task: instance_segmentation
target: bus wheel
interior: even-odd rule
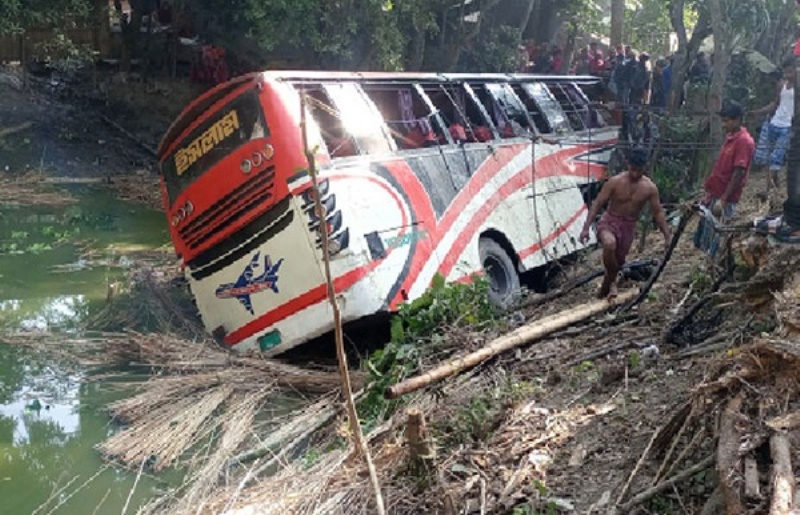
[[[520,291],[520,279],[513,261],[504,248],[494,240],[489,238],[480,238],[479,243],[479,254],[482,266],[489,283],[489,297],[491,302],[500,308],[505,309],[510,308],[516,301]]]

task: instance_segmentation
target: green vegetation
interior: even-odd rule
[[[375,424],[393,412],[401,401],[384,399],[384,389],[418,372],[422,362],[434,356],[438,359],[459,350],[458,343],[446,337],[453,328],[469,327],[473,332],[497,326],[498,322],[497,312],[488,299],[489,284],[484,278],[474,277],[470,284],[446,284],[442,275],[437,275],[432,282],[431,288],[421,297],[413,302],[402,305],[392,320],[391,329],[391,341],[382,349],[375,352],[366,363],[370,376],[367,393],[359,406],[360,415],[368,427]]]

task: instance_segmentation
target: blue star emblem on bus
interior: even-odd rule
[[[273,264],[269,256],[265,256],[263,266],[263,272],[259,273],[261,265],[259,258],[261,253],[257,251],[236,282],[223,284],[216,289],[216,297],[221,299],[236,298],[250,313],[254,314],[251,302],[251,295],[267,290],[271,290],[275,293],[279,293],[278,284],[278,271],[284,259],[282,258]]]

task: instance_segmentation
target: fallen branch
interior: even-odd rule
[[[326,424],[341,411],[337,404],[332,405],[331,398],[321,400],[306,409],[306,414],[294,417],[289,423],[284,424],[259,445],[229,459],[227,463],[227,467],[239,465],[259,458],[271,452],[281,444],[297,439],[298,435],[305,434],[308,430],[315,431]]]
[[[735,421],[739,417],[743,400],[740,394],[729,400],[721,415],[720,421],[719,440],[717,448],[717,470],[721,492],[724,500],[725,510],[726,515],[739,515],[744,512],[741,500],[742,470],[742,464],[738,453],[741,436],[737,431]]]
[[[28,122],[24,122],[15,126],[0,129],[0,138],[2,138],[25,130],[29,128],[33,125],[29,120]]]
[[[425,373],[388,387],[385,392],[385,396],[391,400],[472,368],[492,357],[511,349],[534,341],[589,317],[603,312],[613,307],[614,303],[604,300],[599,300],[591,303],[584,304],[563,312],[532,322],[492,341],[488,345],[477,351],[453,360]],[[618,298],[618,302],[624,302],[636,296],[636,291],[629,291],[621,294]]]
[[[625,513],[630,511],[636,506],[645,502],[665,490],[691,477],[695,474],[704,470],[714,464],[714,457],[712,454],[693,466],[660,483],[638,494],[632,498],[626,503],[618,507],[617,512]]]
[[[795,486],[795,480],[791,462],[791,449],[789,440],[784,434],[776,434],[771,437],[770,442],[770,450],[773,463],[772,472],[772,500],[770,508],[770,515],[784,515],[790,513],[793,502]]]
[[[529,308],[549,303],[569,293],[577,288],[586,284],[599,277],[603,276],[604,270],[595,270],[572,281],[558,289],[540,296],[535,297],[519,304],[518,309]],[[624,264],[620,271],[624,275],[630,274],[636,269],[659,265],[658,260],[652,259],[647,260],[637,260]]]
[[[731,277],[733,269],[729,267],[726,272],[720,275],[711,286],[708,292],[688,309],[686,313],[670,324],[662,339],[666,343],[670,343],[674,342],[675,334],[684,326],[691,321],[694,316],[713,298],[723,283]]]
[[[145,142],[140,138],[135,135],[120,125],[104,115],[100,115],[100,118],[105,122],[140,146],[143,149],[153,156],[157,158],[157,152],[155,148]]]
[[[565,363],[566,366],[572,366],[588,361],[593,361],[612,353],[628,349],[628,348],[638,346],[634,340],[628,340],[622,342],[604,347],[591,352],[585,353],[577,357],[572,359]]]
[[[677,409],[672,417],[663,425],[656,429],[637,463],[629,475],[627,480],[619,494],[615,503],[617,506],[621,503],[629,488],[635,476],[638,472],[653,447],[657,449],[661,448],[666,444],[662,443],[667,439],[667,435],[673,435],[679,429],[679,434],[675,439],[679,438],[681,433],[688,423],[689,418],[692,413],[692,406],[690,402],[685,402],[680,409]]]
[[[658,267],[636,297],[620,309],[620,312],[626,312],[646,298],[647,295],[663,271],[679,241],[682,234],[692,216],[692,211],[685,210],[672,237],[671,241],[665,252],[663,257],[660,262]]]

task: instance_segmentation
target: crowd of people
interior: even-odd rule
[[[546,42],[537,46],[529,44],[521,47],[522,57],[521,72],[541,74],[562,74],[589,75],[602,78],[608,90],[615,100],[623,105],[648,105],[658,108],[665,108],[669,101],[672,88],[672,56],[660,56],[653,61],[647,51],[636,52],[630,45],[617,45],[604,53],[598,42],[593,41],[577,50],[571,63],[567,65],[564,60],[563,50],[557,45],[549,46]],[[711,64],[705,53],[700,51],[696,55],[687,77],[689,83],[709,82],[711,74]]]
[[[771,192],[776,193],[790,143],[795,105],[795,59],[790,57],[783,65],[783,71],[770,104],[749,111],[735,101],[726,100],[718,113],[725,136],[716,161],[704,181],[704,195],[697,205],[702,213],[693,240],[694,246],[705,254],[714,267],[721,257],[718,224],[728,222],[735,214],[752,168],[766,174],[767,192],[771,211],[774,207]],[[608,180],[591,206],[580,237],[581,241],[587,241],[592,224],[603,249],[604,279],[597,296],[612,299],[617,295],[617,275],[625,261],[632,242],[637,220],[645,205],[651,205],[655,223],[664,235],[665,244],[669,244],[671,233],[660,205],[658,190],[652,181],[643,175],[652,157],[646,148],[638,146],[627,149],[626,156],[628,170]],[[635,106],[647,104],[657,107],[666,107],[669,101],[671,86],[671,58],[658,58],[652,71],[648,65],[650,56],[644,52],[638,54],[629,47],[618,47],[605,60],[594,43],[587,47],[580,49],[570,72],[604,77],[609,90],[626,111],[636,110]],[[711,63],[701,51],[690,68],[686,77],[688,83],[708,82],[711,77]],[[758,123],[763,119],[756,142],[744,124],[748,118]],[[605,208],[603,216],[597,221],[597,216]],[[795,54],[800,56],[800,47]]]

